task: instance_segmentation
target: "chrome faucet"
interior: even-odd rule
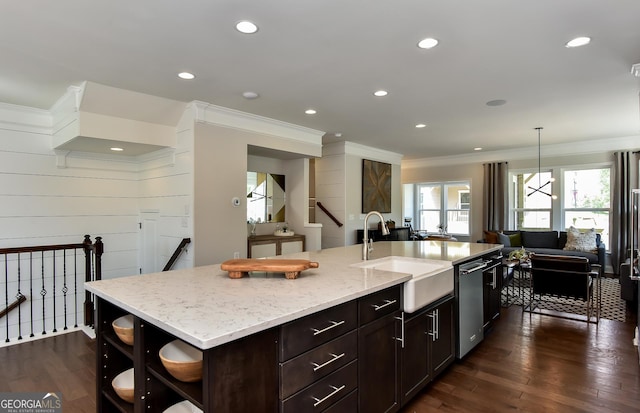
[[[369,260],[369,255],[373,248],[372,244],[373,240],[368,238],[368,222],[369,218],[373,215],[377,215],[379,218],[381,223],[382,235],[388,235],[390,232],[385,223],[383,217],[380,212],[376,211],[371,211],[365,216],[364,223],[363,248],[362,259]]]

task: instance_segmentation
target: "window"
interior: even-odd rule
[[[583,230],[594,228],[598,232],[605,243],[609,247],[609,220],[611,204],[610,199],[611,194],[610,187],[610,168],[589,169],[563,170],[563,215],[565,228],[574,227]]]
[[[420,184],[416,185],[417,197],[417,228],[421,230],[425,230],[429,232],[438,232],[441,228],[445,229],[448,234],[469,235],[470,231],[469,219],[471,206],[470,190],[470,186],[469,182],[455,182],[453,183],[438,183]]]
[[[539,173],[535,172],[516,173],[512,175],[512,190],[513,198],[512,219],[515,224],[515,229],[532,230],[550,230],[552,227],[552,197],[546,194],[552,194],[552,188],[553,184],[551,172],[547,171]]]
[[[558,168],[552,171],[532,172],[515,171],[510,174],[510,228],[526,230],[550,230],[554,229],[563,231],[572,226],[584,230],[595,228],[605,244],[609,246],[609,220],[611,208],[611,184],[610,180],[611,170],[609,166],[580,167],[565,168]],[[557,201],[547,194],[554,194],[553,189],[561,188],[558,192],[560,196]],[[554,182],[552,176],[560,177],[560,182]]]

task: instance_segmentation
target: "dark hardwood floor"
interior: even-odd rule
[[[598,325],[550,316],[523,314],[519,306],[502,309],[500,321],[480,345],[462,360],[455,363],[435,382],[428,387],[403,409],[402,413],[449,412],[579,412],[640,412],[640,370],[637,349],[632,343],[636,316],[628,311],[625,323],[602,319]]]
[[[437,381],[428,387],[403,409],[401,413],[452,412],[616,412],[640,412],[640,370],[636,348],[632,344],[635,317],[630,312],[625,323],[603,320],[597,325],[548,316],[522,314],[520,306],[503,309],[500,321],[480,345],[465,358],[454,363]],[[95,342],[80,332],[67,334],[8,347],[0,348],[0,392],[45,391],[57,391],[63,393],[64,413],[81,412],[95,412]]]

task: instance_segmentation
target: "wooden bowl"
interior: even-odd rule
[[[202,413],[202,410],[198,408],[190,402],[186,400],[175,404],[166,409],[163,413]]]
[[[133,345],[134,339],[133,316],[131,314],[120,317],[112,322],[112,326],[114,331],[121,341],[129,345]]]
[[[134,403],[134,368],[129,369],[124,371],[119,374],[113,379],[112,384],[113,388],[120,398],[130,403]]]
[[[172,376],[177,379],[184,382],[195,382],[202,379],[202,370],[203,366],[202,355],[202,351],[197,349],[181,340],[174,340],[161,348],[159,352],[159,356],[163,365]]]

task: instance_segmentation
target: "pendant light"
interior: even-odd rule
[[[529,196],[537,192],[548,196],[554,199],[558,197],[542,189],[556,180],[552,178],[544,184],[541,184],[541,131],[544,127],[538,127],[534,128],[538,133],[538,178],[539,184],[537,189],[529,185],[528,188],[532,191],[526,195]]]

